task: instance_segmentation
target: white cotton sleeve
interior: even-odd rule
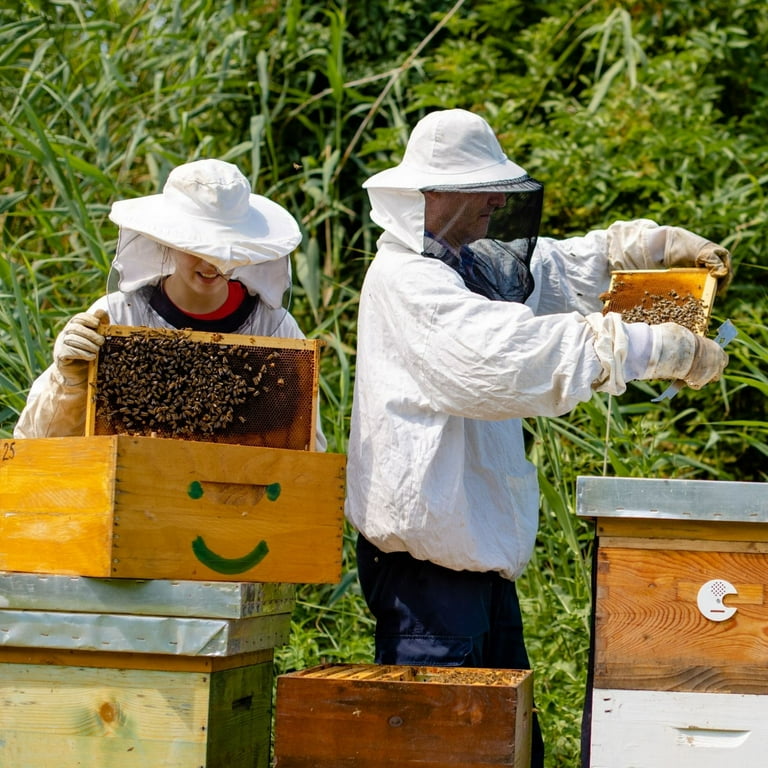
[[[653,352],[654,335],[650,325],[643,323],[626,323],[625,328],[627,335],[628,348],[624,368],[624,377],[626,381],[636,380],[642,378],[644,373],[648,370]]]

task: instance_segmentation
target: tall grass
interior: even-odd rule
[[[66,319],[102,293],[117,231],[106,216],[113,199],[157,192],[173,165],[199,157],[216,156],[239,164],[256,190],[284,204],[299,219],[305,239],[295,254],[291,308],[308,334],[326,341],[321,365],[322,416],[331,451],[345,452],[355,366],[356,310],[360,284],[378,238],[360,185],[367,175],[399,159],[410,125],[428,107],[461,106],[479,110],[493,122],[511,156],[546,182],[545,233],[553,236],[582,232],[616,218],[646,215],[700,231],[732,247],[739,272],[729,295],[717,303],[714,324],[730,317],[741,333],[729,348],[731,362],[722,383],[657,405],[649,402],[659,387],[633,384],[623,397],[596,395],[564,418],[527,421],[528,448],[541,482],[541,529],[532,561],[519,583],[550,767],[577,765],[579,726],[590,637],[592,525],[576,515],[574,494],[577,475],[697,477],[765,482],[768,439],[768,336],[763,246],[765,211],[764,131],[768,78],[756,52],[768,36],[768,24],[756,0],[737,3],[634,4],[631,12],[597,3],[468,3],[452,0],[317,4],[300,0],[260,4],[206,0],[124,4],[98,0],[17,5],[0,10],[0,433],[9,436],[32,379],[48,364],[53,338]],[[290,643],[276,653],[278,672],[328,661],[371,661],[373,624],[357,588],[352,531],[345,529],[343,580],[337,585],[300,587]]]

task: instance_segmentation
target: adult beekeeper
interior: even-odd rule
[[[88,362],[95,358],[104,338],[97,327],[105,314],[111,324],[276,337],[305,338],[292,315],[281,303],[292,282],[289,254],[301,243],[301,233],[295,218],[280,205],[251,191],[249,182],[236,165],[215,159],[202,159],[178,166],[171,171],[161,193],[113,202],[109,218],[119,226],[119,236],[110,276],[117,288],[96,301],[88,310],[71,318],[54,341],[53,362],[33,383],[26,403],[13,433],[17,437],[82,436],[85,426]],[[316,446],[321,451],[327,444],[318,424]]]
[[[375,619],[375,659],[380,663],[529,668],[515,583],[531,556],[538,526],[538,489],[535,469],[526,459],[521,418],[564,414],[597,391],[621,395],[630,380],[681,379],[695,389],[719,378],[728,359],[719,346],[677,325],[624,324],[616,313],[601,314],[600,294],[608,289],[611,270],[704,265],[725,284],[731,276],[728,251],[689,231],[644,220],[617,222],[606,229],[563,240],[538,237],[543,186],[507,157],[487,122],[469,111],[450,109],[427,114],[413,129],[401,163],[366,180],[373,220],[384,230],[363,284],[359,310],[356,376],[348,455],[346,516],[359,532],[357,553],[360,584]],[[542,765],[542,747],[536,731],[532,766]]]

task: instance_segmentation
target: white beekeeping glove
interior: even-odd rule
[[[638,378],[642,380],[680,380],[693,389],[700,389],[707,384],[719,380],[728,361],[728,357],[719,344],[714,341],[694,334],[684,327],[673,323],[663,323],[651,327],[654,338],[651,358],[646,369]]]
[[[656,269],[690,267],[704,267],[718,280],[718,293],[723,294],[732,280],[731,255],[727,249],[681,227],[660,226],[650,219],[635,219],[637,220],[615,222],[606,229],[609,265],[614,270]]]
[[[671,268],[678,267],[693,266],[707,268],[710,274],[718,279],[718,294],[724,293],[732,280],[731,254],[727,249],[699,235],[679,227],[668,227],[664,258],[666,266]]]
[[[80,383],[86,379],[88,362],[94,359],[104,342],[104,337],[98,330],[101,321],[107,319],[107,314],[102,310],[98,310],[94,313],[80,313],[74,316],[69,320],[55,340],[53,355],[54,361],[66,384],[73,385]]]

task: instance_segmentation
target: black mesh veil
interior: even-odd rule
[[[467,186],[436,186],[421,190],[425,195],[425,225],[424,256],[441,259],[457,270],[470,290],[495,300],[524,302],[533,291],[534,283],[530,268],[530,262],[536,244],[542,211],[543,185],[531,177],[526,176],[514,180]]]

